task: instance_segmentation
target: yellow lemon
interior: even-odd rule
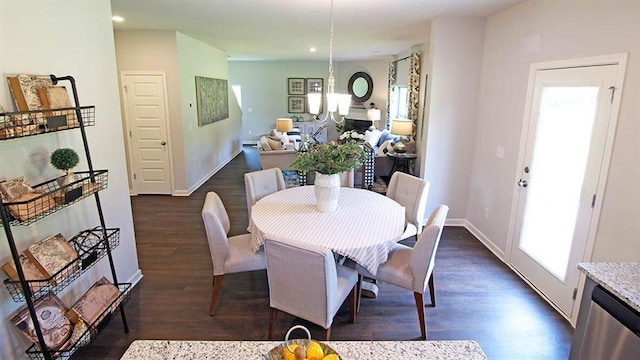
[[[324,353],[320,344],[312,340],[306,352],[306,356],[308,360],[323,360],[324,354]]]
[[[322,360],[340,360],[338,355],[334,354],[329,354],[325,356]]]
[[[295,360],[295,355],[291,351],[295,352],[295,349],[299,346],[296,344],[293,344],[289,345],[290,352],[285,345],[285,347],[283,347],[283,359],[286,360]]]

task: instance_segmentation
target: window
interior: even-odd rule
[[[405,85],[397,85],[392,87],[390,99],[390,119],[406,119],[408,116],[408,87]]]

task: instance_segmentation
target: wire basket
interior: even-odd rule
[[[51,357],[57,359],[70,359],[73,354],[80,348],[90,343],[109,322],[118,309],[121,304],[123,305],[128,302],[131,296],[130,292],[132,283],[121,283],[117,285],[120,291],[120,295],[108,306],[101,313],[93,324],[87,324],[88,328],[79,336],[76,341],[65,346],[64,349],[57,349],[48,351]],[[45,353],[39,348],[37,344],[32,344],[26,351],[29,358],[36,360],[45,359]]]
[[[96,226],[96,228],[85,230],[74,236],[69,242],[72,247],[76,250],[79,256],[50,277],[45,279],[33,280],[26,280],[32,294],[34,300],[43,296],[50,292],[57,293],[61,291],[69,285],[83,273],[94,265],[108,253],[103,240],[103,235],[102,228]],[[21,302],[25,301],[25,296],[22,290],[20,281],[7,279],[4,282],[10,294],[15,302]],[[111,250],[119,245],[120,235],[120,228],[108,228],[106,231],[109,247]]]
[[[106,189],[108,185],[108,170],[96,170],[92,173],[88,171],[75,172],[76,180],[67,184],[61,185],[64,179],[64,176],[33,186],[35,192],[30,199],[21,201],[6,202],[3,204],[8,210],[11,225],[29,225],[61,209],[73,204],[82,199],[99,191]]]
[[[81,123],[85,126],[93,126],[95,123],[95,106],[84,106],[75,108],[66,108],[51,110],[46,110],[26,111],[6,113],[0,113],[0,140],[5,140],[24,137],[65,130],[79,128]]]

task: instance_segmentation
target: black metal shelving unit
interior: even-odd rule
[[[29,358],[47,360],[70,357],[80,346],[85,345],[92,340],[116,311],[120,312],[125,334],[129,332],[124,310],[124,306],[130,295],[131,284],[118,282],[111,250],[119,245],[120,229],[106,227],[99,194],[108,184],[108,170],[94,170],[91,158],[85,127],[95,125],[95,106],[80,106],[75,81],[72,76],[59,77],[50,75],[53,84],[63,81],[70,82],[75,107],[62,109],[5,113],[0,115],[0,140],[7,140],[66,130],[79,129],[81,134],[89,171],[76,172],[77,180],[63,186],[55,179],[34,186],[41,194],[29,200],[16,202],[3,202],[0,197],[0,224],[4,229],[19,280],[6,279],[4,283],[15,302],[26,302],[38,341],[30,346],[26,352]],[[46,345],[33,302],[50,293],[57,293],[73,283],[79,276],[105,256],[108,258],[113,283],[120,291],[120,295],[99,315],[94,323],[88,324],[88,328],[75,344],[71,344],[62,349],[49,349]],[[27,226],[49,215],[94,195],[100,225],[92,229],[81,231],[69,242],[80,256],[46,279],[26,280],[12,230],[12,226]],[[86,241],[90,237],[95,241]]]

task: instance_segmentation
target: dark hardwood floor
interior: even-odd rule
[[[245,146],[245,152],[237,157],[189,197],[149,196],[131,197],[134,219],[139,263],[144,277],[132,291],[131,301],[124,307],[131,332],[124,334],[119,315],[115,316],[93,343],[76,354],[75,359],[119,359],[131,342],[137,339],[210,340],[266,340],[269,311],[268,285],[265,271],[226,275],[216,316],[208,317],[212,275],[211,261],[200,212],[207,191],[216,191],[224,202],[231,220],[230,235],[245,233],[248,224],[243,177],[244,172],[260,169],[255,148]],[[490,359],[567,359],[573,330],[566,321],[464,228],[446,227],[437,253],[434,273],[437,297],[437,308],[426,308],[427,340],[476,340]],[[420,335],[413,295],[409,291],[381,283],[378,299],[363,298],[355,324],[348,324],[348,311],[346,303],[337,315],[332,330],[332,340],[415,340]],[[309,327],[314,338],[321,338],[321,328],[282,313],[278,319],[276,335],[283,339],[288,328],[299,322]]]

